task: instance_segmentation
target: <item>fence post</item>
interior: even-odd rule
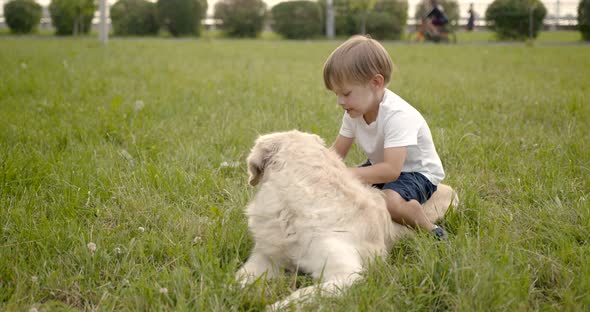
[[[533,40],[533,11],[535,6],[536,5],[531,2],[533,1],[529,1],[529,39],[532,40]]]
[[[334,38],[335,34],[334,19],[334,11],[333,0],[327,0],[326,3],[326,34],[327,38],[331,39]]]
[[[108,40],[108,33],[107,12],[107,0],[100,0],[99,3],[100,16],[99,31],[99,40],[100,40],[102,44],[107,44]]]

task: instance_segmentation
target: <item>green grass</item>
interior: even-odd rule
[[[534,41],[542,44],[562,44],[583,43],[580,31],[542,31]],[[486,30],[481,31],[467,32],[461,29],[456,34],[458,44],[473,43],[482,43],[486,42],[490,43],[499,42],[495,36],[494,32]],[[32,36],[39,37],[55,38],[54,31],[50,29],[41,29],[30,35],[15,35],[10,33],[9,29],[0,29],[0,37],[8,37],[27,38]],[[212,39],[223,39],[224,35],[222,31],[218,30],[201,30],[201,39],[209,40]],[[279,34],[271,31],[263,31],[258,37],[259,39],[270,40],[278,40],[282,38]],[[83,38],[98,38],[98,31],[92,30],[90,34],[81,36]],[[171,36],[167,31],[161,30],[157,37],[162,38],[171,38]],[[406,41],[410,39],[406,37],[401,41]],[[114,39],[111,33],[109,38]],[[338,40],[347,40],[343,37]]]
[[[561,44],[568,43],[582,43],[582,37],[580,31],[543,31],[538,34],[540,35],[535,39],[535,42],[542,43],[557,43]],[[462,30],[457,32],[457,41],[460,43],[469,43],[492,42],[498,42],[494,32],[490,31],[481,31],[467,32]]]
[[[247,186],[244,160],[257,134],[296,128],[317,133],[331,142],[337,134],[342,114],[333,95],[322,87],[321,69],[326,57],[340,42],[313,42],[145,39],[113,40],[105,48],[92,39],[27,40],[3,38],[0,61],[0,310],[23,311],[35,306],[38,310],[188,310],[193,311],[258,310],[289,293],[291,284],[310,285],[309,277],[285,278],[239,290],[233,283],[233,274],[248,256],[252,243],[242,211],[255,190]],[[590,145],[588,131],[590,124],[590,46],[386,45],[397,67],[390,88],[412,103],[427,118],[447,173],[446,183],[458,189],[462,202],[458,210],[449,212],[443,222],[451,237],[451,245],[441,245],[425,234],[400,241],[388,259],[371,266],[364,280],[338,299],[323,299],[303,309],[347,311],[432,310],[549,310],[582,311],[590,308]],[[346,161],[350,166],[364,160],[357,149]],[[97,245],[94,253],[86,247],[91,242]]]

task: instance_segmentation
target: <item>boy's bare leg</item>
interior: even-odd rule
[[[398,223],[410,226],[414,228],[419,227],[427,231],[431,231],[436,227],[428,218],[419,202],[415,200],[407,201],[396,192],[392,190],[387,189],[383,190],[386,200],[387,208],[393,220]]]

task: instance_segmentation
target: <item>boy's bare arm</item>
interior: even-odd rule
[[[386,148],[384,152],[384,162],[365,167],[353,168],[349,168],[353,174],[366,183],[371,184],[378,184],[396,181],[400,174],[404,164],[407,152],[406,147],[396,147],[394,148]]]
[[[352,145],[355,139],[346,137],[339,135],[338,136],[334,143],[332,144],[331,149],[332,149],[343,159],[345,158]]]

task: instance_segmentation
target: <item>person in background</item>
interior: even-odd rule
[[[473,3],[470,3],[470,6],[468,12],[469,15],[467,25],[467,31],[473,31],[474,28],[475,14],[473,7]]]
[[[444,11],[443,7],[437,3],[437,0],[430,0],[431,9],[423,18],[422,24],[420,27],[419,32],[423,34],[427,38],[437,41],[441,39],[447,38],[448,34],[447,26],[449,22],[448,18]]]

